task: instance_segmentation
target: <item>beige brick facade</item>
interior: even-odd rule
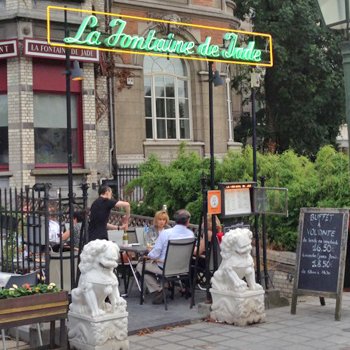
[[[176,157],[181,140],[159,140],[146,139],[144,90],[143,55],[122,55],[122,61],[117,66],[119,75],[128,74],[133,78],[133,86],[126,86],[122,84],[117,76],[115,84],[118,91],[115,95],[116,110],[115,115],[116,122],[115,127],[116,138],[117,160],[119,164],[129,164],[141,162],[151,154],[155,154],[162,160],[168,162]],[[233,16],[234,2],[222,0],[198,0],[158,1],[147,2],[142,0],[136,1],[122,0],[114,5],[113,12],[123,14],[161,19],[167,19],[171,16],[178,18],[180,22],[224,28],[237,28],[238,23]],[[192,133],[190,139],[186,140],[187,147],[203,156],[209,156],[209,109],[208,86],[208,67],[206,62],[188,60],[186,64],[189,74],[190,85],[191,119]],[[215,150],[216,157],[221,158],[227,153],[228,149],[240,149],[241,145],[229,139],[227,94],[232,95],[232,91],[226,85],[214,89],[214,110],[215,126],[214,130]],[[215,32],[207,29],[190,27],[179,27],[177,33],[181,39],[202,41],[207,36],[216,36]],[[132,34],[145,35],[155,24],[141,22],[135,23],[131,21]],[[215,66],[221,73],[223,78],[230,78],[226,65],[220,63]]]

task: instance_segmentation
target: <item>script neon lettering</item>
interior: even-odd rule
[[[255,42],[252,41],[248,43],[247,47],[236,47],[237,43],[238,35],[234,33],[226,33],[223,38],[225,42],[229,43],[227,50],[223,50],[221,53],[221,56],[226,59],[238,59],[248,61],[253,61],[257,62],[261,61],[261,50],[255,49]]]
[[[71,37],[65,38],[64,37],[63,41],[68,44],[82,44],[95,45],[99,45],[102,43],[95,39],[98,39],[96,34],[91,34],[93,33],[97,33],[101,34],[99,32],[95,31],[89,33],[86,39],[81,40],[83,37],[85,31],[89,28],[93,29],[97,27],[98,25],[98,20],[95,16],[91,15],[84,18],[84,19],[79,28],[74,38]]]
[[[261,50],[255,48],[255,42],[251,41],[247,44],[243,46],[238,46],[238,34],[231,32],[225,33],[223,37],[225,48],[222,48],[218,45],[211,43],[212,39],[210,36],[206,37],[205,41],[196,45],[193,41],[176,40],[174,33],[169,33],[166,37],[158,38],[155,30],[150,30],[146,37],[135,35],[131,35],[124,33],[127,23],[126,21],[119,18],[112,19],[108,26],[115,32],[107,36],[96,29],[99,23],[96,16],[91,15],[84,18],[74,37],[68,37],[63,39],[66,44],[85,44],[91,46],[104,46],[110,48],[130,49],[134,50],[158,53],[170,54],[174,53],[184,56],[196,55],[201,57],[216,58],[222,58],[226,60],[236,60],[258,62],[262,60],[262,54]]]
[[[111,19],[109,26],[112,28],[117,27],[115,26],[119,25],[117,32],[111,35],[103,41],[107,47],[116,47],[126,25],[126,21],[124,21],[120,19],[113,19],[112,21]]]

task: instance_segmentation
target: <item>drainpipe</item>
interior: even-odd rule
[[[114,77],[108,77],[107,80],[108,95],[109,103],[109,134],[110,138],[109,159],[109,172],[110,178],[113,178],[114,173],[114,169],[116,169],[117,163],[116,165],[115,150],[115,131],[114,114],[115,110],[114,95]]]
[[[227,102],[227,109],[229,133],[228,138],[229,136],[229,142],[233,142],[233,129],[232,110],[232,103],[230,89],[230,79],[228,76],[225,80],[226,84]]]

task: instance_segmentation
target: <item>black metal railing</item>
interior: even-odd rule
[[[71,278],[70,269],[65,267],[72,253],[78,259],[80,252],[79,246],[73,251],[65,252],[63,248],[62,236],[58,237],[58,245],[63,249],[58,249],[58,253],[53,252],[50,242],[50,229],[51,221],[55,221],[59,226],[60,233],[65,230],[65,225],[68,221],[68,199],[63,196],[60,188],[56,190],[54,196],[50,196],[50,184],[37,184],[32,187],[27,186],[23,189],[11,188],[0,189],[0,267],[2,272],[25,274],[36,270],[40,279],[46,283],[55,282],[61,289],[69,289],[73,286],[67,284]],[[81,211],[83,219],[80,232],[80,238],[84,240],[87,224],[87,184],[80,186],[81,196],[75,196],[73,200],[75,209]]]
[[[86,241],[89,211],[87,206],[88,194],[88,184],[83,184],[77,189],[73,200],[74,210],[79,211],[82,217],[82,221],[78,231],[75,231],[79,238],[74,250],[62,240],[61,234],[55,250],[50,237],[50,226],[54,220],[60,228],[60,232],[64,232],[68,223],[69,207],[68,198],[62,194],[62,189],[50,189],[50,184],[37,184],[32,187],[27,186],[23,189],[11,188],[0,189],[0,271],[21,274],[37,271],[39,276],[45,283],[54,282],[61,288],[69,291],[76,286],[79,274],[78,265],[81,252]],[[130,228],[149,226],[153,225],[153,218],[139,215],[131,215],[129,224]],[[123,213],[112,210],[109,222],[116,225],[121,225]],[[198,225],[190,225],[191,230],[197,231]],[[74,263],[74,276],[71,275],[72,259]],[[175,225],[172,220],[170,226]]]
[[[143,188],[136,186],[133,191],[127,191],[126,188],[130,181],[139,177],[140,173],[139,167],[136,165],[119,165],[116,170],[116,172],[113,179],[104,179],[101,184],[107,185],[111,187],[116,197],[121,200],[125,200],[131,202],[140,202],[143,198]]]

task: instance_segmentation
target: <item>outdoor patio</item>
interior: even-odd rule
[[[127,302],[127,309],[129,313],[128,322],[128,330],[129,336],[136,334],[141,334],[156,330],[179,325],[184,325],[199,321],[203,318],[198,311],[198,303],[203,303],[205,300],[205,292],[198,289],[195,292],[195,305],[190,310],[190,299],[181,296],[179,292],[175,292],[174,300],[169,300],[167,312],[164,308],[164,304],[158,305],[153,305],[151,296],[146,295],[143,305],[140,305],[140,295],[135,282],[125,299]],[[26,349],[32,348],[39,348],[38,343],[38,338],[35,333],[35,329],[30,330],[28,326],[22,326],[19,333],[20,335],[19,349]],[[49,323],[42,325],[42,335],[44,343],[48,340],[49,334]],[[16,343],[14,336],[7,338],[6,344],[7,349],[16,349]],[[56,343],[58,343],[59,327],[57,322],[56,329]],[[123,291],[122,285],[119,291]],[[0,349],[2,348],[2,344],[0,344]],[[15,332],[10,333],[14,335]]]
[[[158,305],[153,305],[151,297],[146,294],[144,305],[140,305],[139,293],[136,286],[134,285],[133,289],[127,298],[126,298],[129,315],[128,324],[129,335],[137,333],[145,329],[158,329],[167,326],[190,323],[191,322],[202,318],[198,311],[198,303],[203,303],[206,299],[205,291],[203,291],[196,289],[195,294],[195,304],[191,310],[190,307],[190,299],[183,298],[177,291],[175,294],[174,300],[169,299],[168,306],[168,310],[165,312],[164,304]]]

